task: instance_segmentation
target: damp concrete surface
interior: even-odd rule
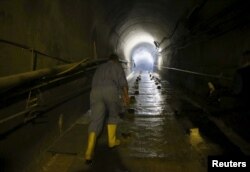
[[[177,107],[185,101],[181,99],[184,96],[174,90],[170,83],[162,79],[157,73],[145,72],[138,72],[133,74],[129,81],[129,94],[131,98],[131,103],[129,108],[125,110],[118,125],[117,137],[121,139],[121,146],[111,149],[107,145],[107,132],[105,126],[98,140],[92,165],[86,165],[84,159],[84,152],[86,148],[87,140],[87,127],[88,127],[90,111],[86,113],[66,132],[61,137],[47,152],[49,158],[40,171],[47,172],[83,172],[85,171],[94,172],[164,172],[168,171],[175,172],[207,172],[207,157],[213,155],[220,155],[226,153],[240,153],[240,150],[230,144],[226,137],[219,132],[217,128],[212,126],[210,131],[210,126],[205,126],[203,112],[188,103],[185,104],[185,109],[179,111]],[[223,137],[218,139],[215,137]]]

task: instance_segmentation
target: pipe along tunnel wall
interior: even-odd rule
[[[1,124],[0,128],[1,134],[0,140],[1,150],[0,157],[1,155],[1,170],[5,171],[21,171],[28,170],[32,171],[40,168],[40,163],[42,163],[42,158],[45,156],[44,151],[71,126],[79,117],[81,115],[89,109],[89,95],[91,74],[82,74],[79,76],[64,79],[63,81],[48,83],[46,85],[24,92],[13,98],[6,99],[4,108],[1,108]],[[18,89],[22,89],[21,85]]]
[[[232,77],[237,67],[243,52],[250,49],[249,3],[236,0],[210,1],[184,1],[166,0],[144,1],[140,0],[116,1],[111,0],[75,1],[28,1],[9,0],[0,2],[0,61],[0,76],[5,77],[40,69],[49,68],[65,64],[69,62],[77,62],[86,58],[104,58],[112,51],[116,51],[127,64],[124,68],[127,75],[132,71],[131,59],[130,54],[133,48],[141,44],[153,44],[155,40],[162,50],[155,60],[161,55],[162,59],[160,64],[153,69],[185,92],[203,100],[208,90],[207,83],[210,81],[221,86],[230,86]],[[45,150],[47,146],[60,136],[58,122],[63,119],[63,129],[67,128],[81,115],[89,108],[88,93],[80,90],[88,87],[93,71],[89,71],[88,75],[83,75],[77,79],[71,79],[64,82],[57,83],[50,87],[34,93],[36,95],[41,95],[45,103],[62,101],[38,118],[21,127],[15,128],[14,132],[2,135],[0,142],[1,146],[0,157],[7,157],[1,160],[2,164],[15,156],[21,161],[17,167],[21,169],[25,169],[31,160]],[[19,112],[26,108],[29,94],[25,94],[21,97],[13,99],[13,103],[1,104],[0,119]],[[7,130],[24,120],[19,118],[6,126],[1,124],[1,130]],[[216,77],[203,76],[175,70],[170,70],[164,67],[176,68],[193,72],[211,75]],[[23,45],[22,48],[7,44],[3,40]],[[64,61],[46,57],[46,53],[52,57],[58,57]],[[43,53],[37,54],[32,50],[38,50]],[[13,92],[22,90],[21,87]],[[79,92],[83,93],[75,97]],[[70,101],[65,100],[71,97]]]

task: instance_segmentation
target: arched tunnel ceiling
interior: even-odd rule
[[[66,0],[43,1],[39,0],[0,0],[0,38],[4,44],[0,45],[1,55],[0,73],[1,79],[1,90],[2,98],[0,102],[1,112],[1,121],[0,170],[3,162],[15,169],[9,171],[23,171],[24,166],[31,167],[39,162],[48,156],[48,148],[53,148],[63,135],[69,133],[79,116],[82,123],[83,111],[87,111],[86,118],[89,114],[89,96],[91,85],[91,80],[95,68],[111,50],[115,50],[127,60],[134,60],[137,66],[145,66],[145,56],[148,57],[149,64],[148,68],[158,65],[153,74],[161,79],[149,81],[157,88],[155,93],[151,91],[149,96],[145,95],[147,100],[164,99],[164,107],[173,109],[173,113],[168,114],[168,109],[161,109],[165,115],[178,115],[181,110],[190,112],[189,104],[206,108],[209,103],[213,104],[211,110],[215,117],[219,117],[234,126],[237,132],[242,128],[244,134],[250,142],[248,130],[249,120],[238,122],[245,119],[245,115],[241,109],[239,115],[234,112],[229,116],[226,102],[212,95],[211,100],[208,93],[211,89],[206,85],[211,82],[215,84],[215,89],[219,91],[230,87],[229,83],[243,52],[250,49],[250,26],[249,1],[245,0],[80,0],[76,1]],[[137,73],[129,75],[134,68],[128,65],[123,65],[126,76],[134,76],[130,83],[137,77]],[[209,124],[204,118],[203,110],[197,110],[198,117],[202,117],[201,124]],[[225,145],[228,149],[240,148],[235,145],[230,146],[232,140],[226,138]],[[235,100],[225,99],[231,105],[235,110]],[[179,103],[175,102],[178,96],[186,100]],[[75,165],[75,158],[71,156],[67,159]],[[154,41],[158,42],[163,51],[158,50]],[[157,81],[168,87],[156,86]],[[134,96],[134,86],[130,85],[133,90],[128,93]],[[144,108],[145,112],[152,110],[147,107]],[[85,125],[78,126],[76,127],[82,130]],[[56,156],[49,156],[54,162]],[[156,60],[156,49],[159,55]],[[142,88],[147,84],[144,80],[141,84],[145,84]],[[162,98],[158,97],[158,93],[162,94]],[[77,168],[82,166],[76,162]],[[227,112],[218,116],[222,111]],[[206,128],[215,128],[210,125]],[[166,104],[165,100],[172,104]],[[193,112],[191,118],[195,118]],[[29,154],[23,154],[24,150]],[[71,168],[71,164],[65,164]],[[213,109],[219,107],[218,111]],[[35,164],[31,164],[34,159]],[[42,157],[43,153],[46,157]],[[112,158],[120,158],[116,156]]]
[[[123,54],[128,61],[130,60],[130,53],[134,46],[141,43],[149,43],[153,45],[154,41],[160,42],[162,39],[171,33],[177,20],[187,11],[187,1],[163,1],[158,0],[154,1],[144,1],[139,0],[135,1],[129,1],[125,3],[120,4],[118,3],[114,6],[111,5],[108,10],[110,10],[108,13],[108,21],[112,24],[112,28],[111,32],[113,32],[118,35],[119,39],[116,45],[117,50],[121,49],[123,52]],[[178,3],[182,2],[182,6]]]
[[[114,49],[123,51],[122,53],[128,61],[132,48],[138,44],[143,43],[149,43],[153,45],[154,41],[160,42],[163,38],[169,35],[175,27],[175,23],[179,20],[179,18],[186,14],[189,7],[192,3],[186,1],[180,0],[176,1],[170,0],[166,1],[160,0],[151,1],[133,0],[123,1],[111,1],[105,6],[106,10],[106,19],[111,26],[111,35],[113,34],[118,35],[118,41],[117,41]]]
[[[132,48],[141,43],[148,43],[153,45],[153,41],[161,42],[164,37],[168,37],[173,31],[178,20],[187,14],[190,8],[195,4],[193,1],[173,0],[157,0],[153,1],[145,0],[132,0],[124,1],[118,0],[120,1],[109,1],[109,4],[101,1],[106,9],[106,19],[111,26],[111,30],[110,35],[114,35],[118,36],[118,40],[115,42],[114,49],[124,56],[127,61],[130,61]]]
[[[123,55],[128,60],[130,60],[130,54],[133,47],[141,43],[151,43],[153,46],[153,41],[162,42],[173,35],[177,27],[181,25],[182,29],[181,32],[187,33],[191,31],[189,27],[193,27],[193,20],[197,20],[201,21],[204,19],[208,19],[238,1],[234,0],[223,1],[211,0],[192,0],[188,1],[184,0],[128,0],[127,1],[121,0],[109,0],[108,2],[103,0],[96,0],[97,3],[104,8],[104,14],[106,22],[111,26],[110,35],[111,37],[115,35],[117,41],[112,41],[114,49]],[[203,9],[204,5],[207,7]]]

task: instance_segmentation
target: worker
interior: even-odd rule
[[[116,138],[116,134],[117,124],[119,120],[120,104],[119,106],[120,100],[120,92],[124,105],[129,106],[128,85],[125,73],[119,61],[119,57],[115,54],[110,54],[109,61],[101,65],[97,68],[92,81],[92,87],[90,95],[90,101],[91,111],[90,122],[88,130],[88,137],[87,148],[85,154],[85,160],[86,164],[91,164],[95,147],[96,140],[102,129],[105,121],[107,120],[108,140],[108,147],[112,148],[120,145],[120,140]]]
[[[233,80],[232,89],[232,93],[237,99],[240,106],[240,108],[244,108],[249,109],[250,95],[250,83],[249,79],[250,71],[250,51],[248,50],[243,53],[240,61],[240,65],[238,69],[236,70],[235,75]]]
[[[208,83],[209,91],[209,96],[210,104],[213,103],[220,103],[221,108],[223,107],[224,109],[233,110],[238,110],[242,111],[247,110],[249,111],[250,99],[250,82],[249,78],[250,72],[250,50],[246,50],[241,56],[239,65],[235,72],[231,85],[227,88],[219,87],[219,84],[217,87],[219,88],[215,88],[211,82]]]

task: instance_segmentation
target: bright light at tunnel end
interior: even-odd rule
[[[143,50],[140,50],[134,53],[133,55],[133,59],[135,63],[136,64],[137,64],[141,61],[146,61],[148,63],[153,64],[154,62],[151,52],[150,54],[146,49],[141,49]]]
[[[150,34],[140,31],[136,32],[134,32],[127,35],[125,39],[124,46],[124,53],[126,60],[130,61],[131,56],[131,52],[133,48],[137,45],[141,43],[148,43],[153,45],[151,46],[154,46],[153,41],[154,43],[154,39]]]

